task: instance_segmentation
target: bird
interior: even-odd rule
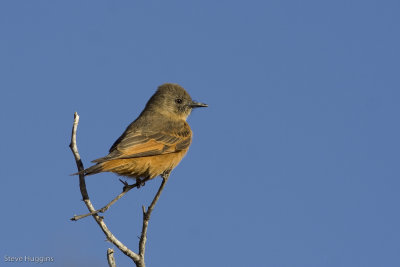
[[[91,161],[96,164],[76,174],[83,174],[87,176],[103,172],[111,172],[121,176],[136,179],[138,185],[156,177],[160,175],[164,178],[169,176],[170,172],[178,165],[187,152],[192,140],[192,131],[186,120],[194,108],[205,107],[209,105],[194,101],[183,87],[174,83],[166,83],[159,86],[155,93],[151,96],[140,115],[130,124],[122,134],[114,143],[109,150],[109,154],[103,157]]]

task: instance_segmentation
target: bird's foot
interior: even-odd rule
[[[136,178],[137,189],[138,188],[139,188],[145,185],[146,179],[143,179],[143,180],[139,178]]]

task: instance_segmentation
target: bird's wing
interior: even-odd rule
[[[122,159],[142,157],[159,155],[177,152],[189,148],[191,141],[191,131],[188,125],[185,123],[184,127],[175,131],[162,131],[155,133],[149,132],[145,133],[139,132],[132,132],[126,133],[113,145],[109,154],[105,157],[94,160],[93,162],[102,162],[117,159]]]

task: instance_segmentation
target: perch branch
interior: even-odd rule
[[[121,198],[128,192],[132,189],[139,186],[148,180],[149,179],[145,179],[141,181],[131,185],[128,185],[127,183],[120,180],[123,184],[124,183],[123,191],[110,202],[105,206],[100,209],[94,211],[83,215],[75,215],[69,220],[76,221],[85,217],[100,213],[103,213],[109,209],[111,205],[112,205]]]
[[[76,143],[76,134],[77,128],[79,121],[79,116],[75,111],[74,118],[70,147],[75,159],[77,166],[79,174],[79,181],[80,189],[83,199],[83,200],[92,216],[108,239],[111,242],[126,255],[132,259],[135,263],[137,267],[143,267],[145,266],[143,257],[137,254],[128,248],[113,235],[104,222],[102,217],[95,213],[96,210],[92,204],[89,198],[86,187],[84,174],[82,172],[84,169],[78,150]]]
[[[162,182],[153,200],[147,210],[147,212],[145,206],[142,206],[143,214],[143,218],[142,231],[139,243],[139,255],[144,258],[146,241],[147,241],[147,229],[151,214],[164,188],[169,176],[170,172],[165,172],[162,176]]]

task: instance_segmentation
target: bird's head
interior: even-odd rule
[[[184,88],[177,84],[170,83],[166,83],[161,85],[150,99],[147,104],[145,109],[149,109],[155,112],[171,117],[175,119],[186,119],[190,114],[193,108],[202,107],[207,107],[207,104],[197,102],[192,100],[191,96],[188,94]]]

